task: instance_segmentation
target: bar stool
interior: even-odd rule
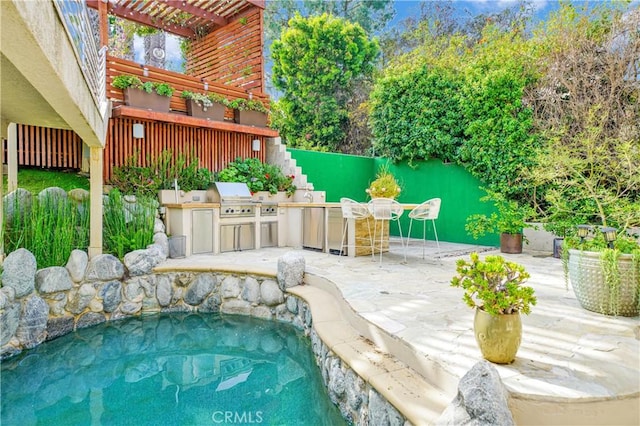
[[[423,259],[425,258],[426,236],[426,221],[431,220],[437,245],[439,254],[440,250],[438,237],[435,222],[438,218],[441,204],[441,198],[434,198],[424,202],[413,209],[409,214],[410,220],[411,218],[409,229],[409,237],[411,234],[411,229],[413,220],[423,221]],[[408,247],[408,240],[407,245]]]
[[[340,199],[343,220],[342,229],[342,235],[340,251],[341,256],[343,253],[343,248],[347,247],[347,249],[351,247],[345,239],[347,237],[348,221],[350,219],[358,220],[359,219],[366,219],[368,232],[368,243],[371,249],[373,260],[373,242],[370,227],[369,219],[371,215],[367,206],[348,198],[344,197]],[[363,237],[359,237],[355,234],[354,239],[354,256],[358,239],[362,240],[366,239]]]
[[[394,200],[389,198],[373,198],[368,204],[369,209],[374,219],[374,226],[373,243],[375,247],[377,232],[377,225],[379,222],[381,226],[380,245],[380,267],[382,264],[382,253],[385,231],[384,227],[385,221],[391,222],[396,220],[400,232],[401,244],[404,251],[404,243],[401,226],[399,221],[404,211],[404,210],[401,204]],[[405,253],[405,262],[406,260],[406,251]]]

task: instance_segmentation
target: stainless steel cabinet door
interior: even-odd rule
[[[255,224],[243,224],[237,226],[236,244],[236,250],[248,250],[255,249]]]
[[[192,210],[192,254],[207,253],[212,253],[214,248],[213,233],[213,210],[209,209],[204,210]]]

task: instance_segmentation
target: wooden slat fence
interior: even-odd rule
[[[258,94],[264,91],[264,74],[262,49],[263,43],[262,10],[257,7],[234,18],[234,21],[223,27],[215,30],[201,39],[192,42],[187,57],[186,69],[188,74],[211,81],[233,86]]]
[[[104,151],[104,181],[109,182],[112,176],[113,167],[123,165],[130,158],[135,155],[139,165],[148,166],[148,158],[156,158],[163,150],[170,150],[174,153],[174,157],[181,153],[190,161],[193,155],[199,159],[199,167],[205,167],[213,171],[218,171],[222,169],[237,157],[248,158],[258,158],[263,162],[267,161],[264,146],[264,137],[256,136],[249,134],[188,126],[184,126],[172,123],[153,121],[144,121],[125,118],[110,118],[108,141]],[[133,139],[133,123],[142,123],[145,127],[145,139]],[[252,151],[252,143],[253,139],[260,139],[263,149],[256,152]]]
[[[82,140],[76,133],[71,130],[59,129],[17,124],[17,160],[19,166],[28,166],[46,168],[71,169],[80,169],[82,162]],[[6,164],[7,150],[6,140],[3,140],[4,160]]]

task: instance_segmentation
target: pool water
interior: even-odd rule
[[[1,425],[211,425],[222,424],[245,425],[344,425],[345,421],[329,399],[311,350],[309,339],[290,325],[246,317],[212,314],[160,314],[109,322],[66,335],[2,362],[1,367]]]

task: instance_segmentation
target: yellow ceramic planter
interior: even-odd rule
[[[484,358],[489,361],[500,364],[507,364],[514,361],[521,342],[522,328],[520,314],[498,315],[494,316],[480,309],[476,309],[474,324],[475,337]]]

